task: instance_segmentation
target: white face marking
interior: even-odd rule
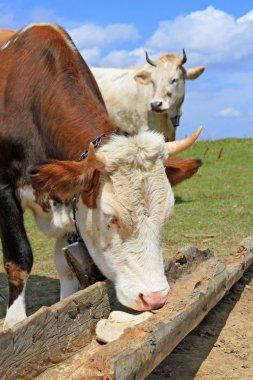
[[[17,323],[20,322],[26,318],[25,303],[25,285],[24,288],[22,292],[14,302],[7,310],[7,312],[3,327],[4,330],[11,328]]]
[[[164,272],[162,252],[162,234],[164,225],[173,208],[174,200],[173,194],[165,173],[163,163],[167,154],[162,136],[149,132],[144,132],[130,139],[119,137],[115,138],[111,143],[104,145],[102,149],[108,157],[106,168],[108,175],[100,175],[102,183],[97,201],[97,208],[93,210],[87,208],[80,199],[77,208],[77,222],[82,236],[93,259],[103,273],[115,283],[118,300],[123,304],[137,310],[142,310],[139,303],[139,295],[148,296],[153,293],[167,295],[169,288]]]

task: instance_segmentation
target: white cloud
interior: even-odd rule
[[[89,48],[81,50],[80,52],[87,64],[94,66],[109,67],[121,67],[140,66],[144,63],[145,59],[145,51],[141,48],[130,51],[124,50],[112,50],[107,54],[103,56],[102,49],[95,47],[93,48]]]
[[[213,65],[222,64],[229,66],[237,65],[243,61],[247,61],[253,58],[253,46],[252,42],[253,28],[253,10],[242,17],[237,19],[225,12],[210,6],[202,11],[197,11],[184,16],[179,17],[173,20],[164,21],[160,23],[158,28],[153,35],[146,43],[147,48],[157,52],[166,51],[175,51],[179,52],[184,47],[188,53],[190,63]]]
[[[242,22],[242,23],[250,21],[248,22],[252,22],[253,20],[253,10],[249,12],[245,14],[245,15],[238,19],[238,23]]]
[[[135,49],[129,52],[130,51],[124,50],[114,50],[101,59],[100,64],[101,66],[118,67],[125,67],[142,65],[144,60],[145,60],[145,52],[143,48],[138,48],[140,49]]]
[[[133,25],[125,24],[111,24],[104,27],[94,24],[85,24],[76,28],[70,29],[69,32],[73,40],[86,62],[90,65],[119,67],[132,65],[137,63],[140,53],[137,51],[128,51],[123,49],[117,50],[113,50],[105,54],[103,50],[111,46],[116,46],[126,42],[133,42],[139,39],[139,35],[137,30]]]
[[[228,107],[223,109],[218,112],[218,115],[224,117],[238,117],[240,116],[240,112],[237,110],[231,107]]]
[[[69,31],[70,34],[78,48],[81,50],[88,48],[98,47],[102,48],[118,43],[127,42],[131,42],[136,41],[139,37],[137,30],[133,25],[125,24],[111,24],[104,27],[94,24],[85,24]]]
[[[133,25],[123,24],[112,24],[104,27],[94,24],[86,24],[69,31],[79,50],[99,48],[100,52],[97,56],[97,62],[93,56],[92,64],[101,66],[105,65],[115,67],[126,67],[130,65],[142,65],[145,61],[144,51],[147,50],[154,58],[160,54],[166,52],[176,52],[181,53],[183,47],[186,49],[189,65],[206,65],[207,69],[214,68],[220,70],[234,69],[253,62],[253,46],[252,42],[253,28],[253,10],[249,12],[237,19],[231,15],[225,12],[210,6],[204,10],[193,12],[185,16],[178,17],[173,20],[169,20],[160,22],[159,26],[150,38],[140,46],[132,50],[120,49],[116,48],[123,42],[134,42],[138,41],[139,35],[137,30]],[[108,52],[108,47],[113,47],[113,50]]]

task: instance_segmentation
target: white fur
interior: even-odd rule
[[[182,70],[178,68],[178,61],[164,61],[157,63],[157,67],[153,67],[149,65],[142,67],[136,67],[127,69],[90,67],[102,93],[104,99],[110,116],[119,128],[131,134],[134,134],[141,130],[153,129],[163,133],[167,141],[170,135],[171,118],[182,114],[181,107],[184,99],[185,89],[185,80]],[[152,81],[151,83],[146,85],[136,82],[134,78],[136,74],[144,70],[150,72]],[[159,113],[151,111],[151,102],[156,100],[162,101],[162,105],[161,109],[165,113]],[[148,111],[153,114],[155,115],[148,115]],[[168,93],[172,94],[169,97]]]
[[[133,134],[140,130],[147,129],[147,111],[149,107],[149,101],[153,96],[153,90],[152,85],[144,86],[134,81],[134,75],[140,70],[139,68],[131,69],[122,69],[100,68],[90,67],[91,70],[99,86],[106,104],[110,116],[118,127],[127,132]]]
[[[106,154],[107,159],[105,168],[106,174],[101,174],[101,185],[96,209],[89,209],[79,200],[77,207],[77,220],[80,232],[94,261],[107,277],[115,283],[118,300],[126,306],[139,310],[138,298],[139,294],[147,296],[155,292],[166,295],[169,288],[164,272],[162,252],[162,238],[163,228],[168,216],[172,211],[174,203],[173,193],[164,171],[164,161],[167,156],[167,152],[162,136],[151,132],[144,132],[132,138],[117,136],[100,149]],[[118,217],[120,227],[109,222],[113,216]]]
[[[17,323],[20,322],[26,318],[25,305],[25,285],[24,288],[22,292],[9,308],[8,307],[4,323],[3,328],[5,330],[12,327]]]

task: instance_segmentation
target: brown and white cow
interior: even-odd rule
[[[109,118],[99,89],[90,71],[67,33],[59,26],[44,24],[27,26],[19,31],[0,50],[0,228],[4,257],[4,265],[9,285],[8,307],[4,327],[8,328],[25,318],[25,290],[27,279],[33,264],[33,255],[23,223],[23,210],[28,207],[33,211],[38,226],[46,235],[56,238],[55,260],[61,283],[61,299],[78,290],[77,281],[67,264],[62,253],[62,247],[66,244],[69,234],[75,232],[73,217],[73,197],[80,194],[76,209],[77,225],[93,259],[103,273],[114,282],[119,301],[131,308],[138,310],[147,310],[163,306],[170,288],[164,273],[162,254],[162,233],[165,222],[172,211],[174,200],[170,182],[175,184],[192,175],[198,169],[199,161],[172,159],[171,171],[168,155],[187,148],[197,138],[199,131],[190,138],[165,145],[162,135],[151,132],[144,132],[133,137],[128,137],[117,131]],[[96,151],[92,142],[101,136],[100,147]],[[89,148],[88,158],[78,161],[82,152]]]

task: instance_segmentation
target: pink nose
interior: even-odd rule
[[[147,295],[139,294],[139,295],[138,299],[141,310],[149,310],[161,308],[165,303],[167,298],[168,292],[167,292],[165,296],[164,292],[154,292],[150,294],[146,296]]]

